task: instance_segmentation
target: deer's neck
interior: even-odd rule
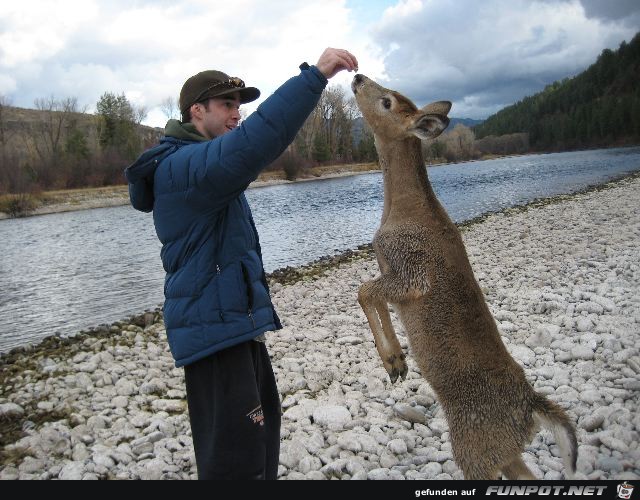
[[[394,213],[412,213],[417,206],[432,206],[438,203],[429,182],[422,154],[420,139],[410,137],[403,141],[385,144],[376,137],[376,145],[383,173],[384,183],[384,198],[383,223],[393,207]]]

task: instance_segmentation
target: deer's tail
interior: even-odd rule
[[[536,400],[533,407],[534,413],[534,419],[542,426],[552,431],[564,462],[566,472],[565,475],[568,479],[572,478],[576,471],[578,445],[577,441],[575,428],[564,410],[558,405],[540,394],[536,394]]]

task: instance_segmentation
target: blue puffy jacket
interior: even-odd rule
[[[279,156],[293,140],[297,132],[316,105],[328,80],[312,65],[286,82],[237,128],[213,140],[201,142],[165,136],[157,146],[147,151],[124,172],[128,180],[131,203],[137,210],[152,211],[157,235],[162,244],[161,258],[166,272],[165,285],[164,319],[170,347],[177,367],[189,364],[220,350],[254,338],[267,331],[279,329],[281,325],[271,301],[264,271],[258,235],[244,191],[265,167]]]

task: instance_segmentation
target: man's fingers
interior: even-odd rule
[[[357,59],[348,51],[343,49],[327,48],[320,57],[317,66],[327,78],[331,78],[340,71],[344,69],[351,71],[357,71],[358,67]]]
[[[358,71],[358,62],[355,56],[348,51],[346,50],[342,50],[343,53],[345,58],[350,62],[351,69]]]

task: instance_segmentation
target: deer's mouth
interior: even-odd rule
[[[353,79],[351,85],[352,90],[354,94],[357,94],[358,89],[363,85],[366,78],[365,76],[360,74],[356,74]]]

